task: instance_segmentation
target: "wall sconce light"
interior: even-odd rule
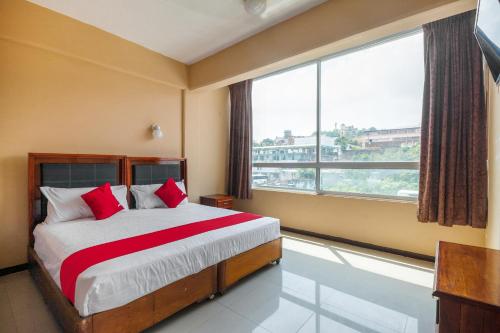
[[[163,133],[159,125],[155,124],[154,123],[151,127],[152,133],[153,138],[155,139],[159,139],[163,137]]]
[[[244,7],[247,13],[251,14],[252,15],[258,16],[262,14],[266,11],[267,4],[267,0],[243,0]]]

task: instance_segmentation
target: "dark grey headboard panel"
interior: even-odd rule
[[[133,166],[132,171],[132,185],[138,185],[159,184],[165,183],[167,179],[172,178],[176,181],[182,180],[181,164],[178,160],[166,163],[160,164],[138,164]]]
[[[51,163],[49,164],[41,164],[41,186],[59,187],[66,188],[89,187],[93,187],[101,185],[107,182],[111,183],[111,185],[115,185],[119,184],[119,175],[116,164],[109,163],[104,163],[100,164],[96,163],[82,164],[60,163]]]

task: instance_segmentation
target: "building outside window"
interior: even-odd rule
[[[424,75],[423,52],[423,38],[421,30],[409,33],[263,77],[255,80],[253,87],[253,186],[257,188],[275,188],[378,197],[405,198],[416,198],[418,194],[418,164],[420,153],[420,126]]]

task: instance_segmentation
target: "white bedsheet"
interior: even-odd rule
[[[82,317],[121,306],[191,274],[195,273],[228,258],[280,237],[279,219],[264,217],[259,219],[212,231],[164,245],[102,262],[89,268],[80,274],[77,280],[74,305]],[[236,211],[189,203],[173,209],[150,209],[123,211],[103,221],[96,221],[92,219],[84,219],[54,224],[40,224],[34,229],[35,243],[34,248],[48,271],[60,288],[59,272],[62,261],[74,252],[94,245],[203,220],[235,214]]]

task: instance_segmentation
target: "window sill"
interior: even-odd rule
[[[394,197],[386,197],[366,196],[355,194],[334,193],[332,192],[318,193],[313,191],[285,189],[275,188],[269,188],[257,187],[251,189],[254,191],[274,192],[283,193],[289,193],[294,194],[314,196],[329,197],[345,199],[363,200],[396,203],[408,204],[412,204],[417,205],[418,201],[417,199],[410,199]]]

